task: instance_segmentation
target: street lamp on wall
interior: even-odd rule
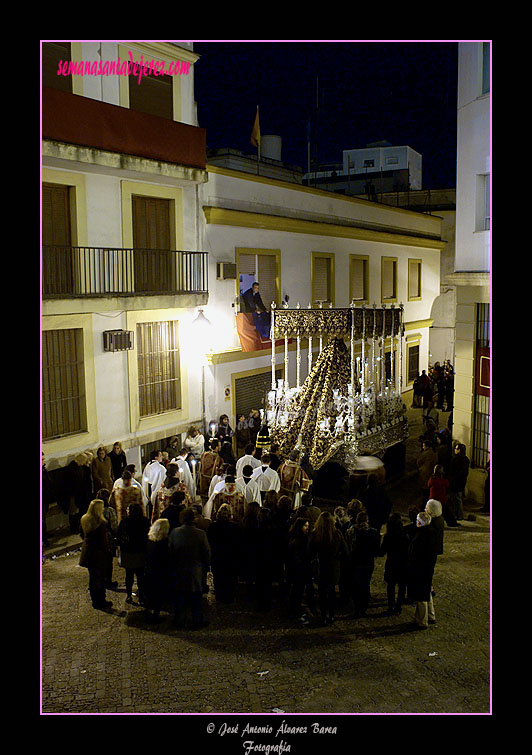
[[[205,316],[202,308],[199,308],[197,317],[192,321],[192,325],[195,337],[200,341],[200,346],[206,345],[205,353],[212,351],[212,324]]]

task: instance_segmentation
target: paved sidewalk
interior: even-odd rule
[[[306,628],[287,618],[278,601],[270,613],[258,613],[241,598],[232,606],[218,606],[211,591],[203,600],[210,627],[197,631],[172,629],[168,613],[160,625],[146,625],[141,606],[125,603],[124,573],[115,560],[114,576],[119,582],[118,592],[107,592],[114,605],[109,613],[93,610],[88,596],[88,571],[78,566],[79,553],[68,550],[44,561],[42,569],[42,713],[267,713],[278,711],[291,713],[490,713],[490,517],[475,511],[477,521],[464,521],[462,528],[445,529],[445,553],[438,560],[434,576],[436,624],[425,631],[411,630],[414,608],[406,605],[400,616],[386,617],[386,586],[383,580],[384,559],[378,559],[372,582],[372,600],[367,618],[355,620],[340,616],[332,626],[322,627],[312,621]],[[415,479],[408,476],[389,490],[396,510],[406,511],[415,492]]]

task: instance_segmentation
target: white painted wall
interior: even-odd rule
[[[482,51],[482,43],[459,43],[458,115],[457,120],[457,207],[456,230],[456,271],[468,271],[485,272],[490,270],[490,231],[476,230],[477,204],[479,200],[479,183],[478,176],[490,173],[490,145],[491,141],[490,118],[490,93],[481,95]]]

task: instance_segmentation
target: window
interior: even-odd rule
[[[140,292],[166,292],[175,291],[177,286],[176,273],[176,255],[168,252],[172,249],[174,236],[172,227],[173,209],[173,202],[169,199],[140,196],[132,196],[133,244],[135,251],[135,291]]]
[[[381,299],[383,303],[396,301],[397,295],[397,258],[385,257],[381,257]]]
[[[42,86],[55,88],[63,91],[72,92],[72,73],[65,76],[57,74],[60,62],[67,62],[71,61],[71,42],[47,42],[42,44]],[[61,64],[61,71],[63,69]]]
[[[319,305],[320,300],[323,304],[334,303],[334,255],[328,254],[312,253],[311,274],[312,301],[313,305]]]
[[[73,293],[73,263],[71,209],[71,187],[57,184],[43,183],[42,188],[42,245],[47,248],[43,250],[43,294],[60,294]]]
[[[83,345],[83,332],[81,328],[74,329],[48,330],[42,332],[42,391],[43,395],[42,418],[42,429],[43,439],[50,439],[81,432],[87,431]]]
[[[140,417],[144,417],[174,410],[181,409],[180,361],[178,331],[178,321],[162,321],[158,322],[141,323],[137,326],[139,408]]]
[[[476,352],[475,385],[473,420],[472,447],[471,463],[473,467],[485,468],[490,459],[490,316],[490,305],[478,303],[476,307]]]
[[[139,84],[139,76],[132,73],[129,77],[129,103],[130,109],[145,113],[162,117],[173,120],[173,94],[172,89],[173,77],[169,75],[161,75],[157,76],[153,74],[143,75]]]
[[[273,250],[236,249],[237,279],[238,293],[243,293],[249,289],[254,282],[258,282],[261,298],[268,311],[273,300],[279,306],[281,298],[280,285],[280,251]]]
[[[411,385],[419,373],[419,365],[420,347],[419,342],[415,343],[407,343],[407,383]]]
[[[369,298],[369,256],[350,255],[350,301],[354,301],[358,303],[368,302]]]
[[[364,168],[373,168],[374,166],[374,159],[365,159],[363,165]]]
[[[477,192],[476,197],[476,206],[475,229],[478,232],[490,230],[490,174],[481,174],[477,175],[476,188]]]
[[[408,259],[408,300],[411,301],[421,300],[422,296],[421,281],[421,269],[422,261],[415,259]]]
[[[485,41],[482,45],[482,70],[481,91],[482,96],[490,91],[490,43]]]

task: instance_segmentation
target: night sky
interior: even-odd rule
[[[256,156],[250,139],[257,103],[260,107],[261,134],[279,134],[282,138],[282,162],[307,169],[307,124],[312,118],[313,154],[316,130],[316,80],[318,76],[319,105],[317,133],[319,163],[342,162],[342,149],[364,148],[368,142],[385,140],[396,146],[409,146],[422,155],[423,188],[450,188],[456,185],[457,71],[458,43],[452,42],[205,42],[194,42],[194,50],[201,55],[195,66],[195,97],[198,104],[198,123],[207,130],[207,146],[212,149],[231,147]]]

